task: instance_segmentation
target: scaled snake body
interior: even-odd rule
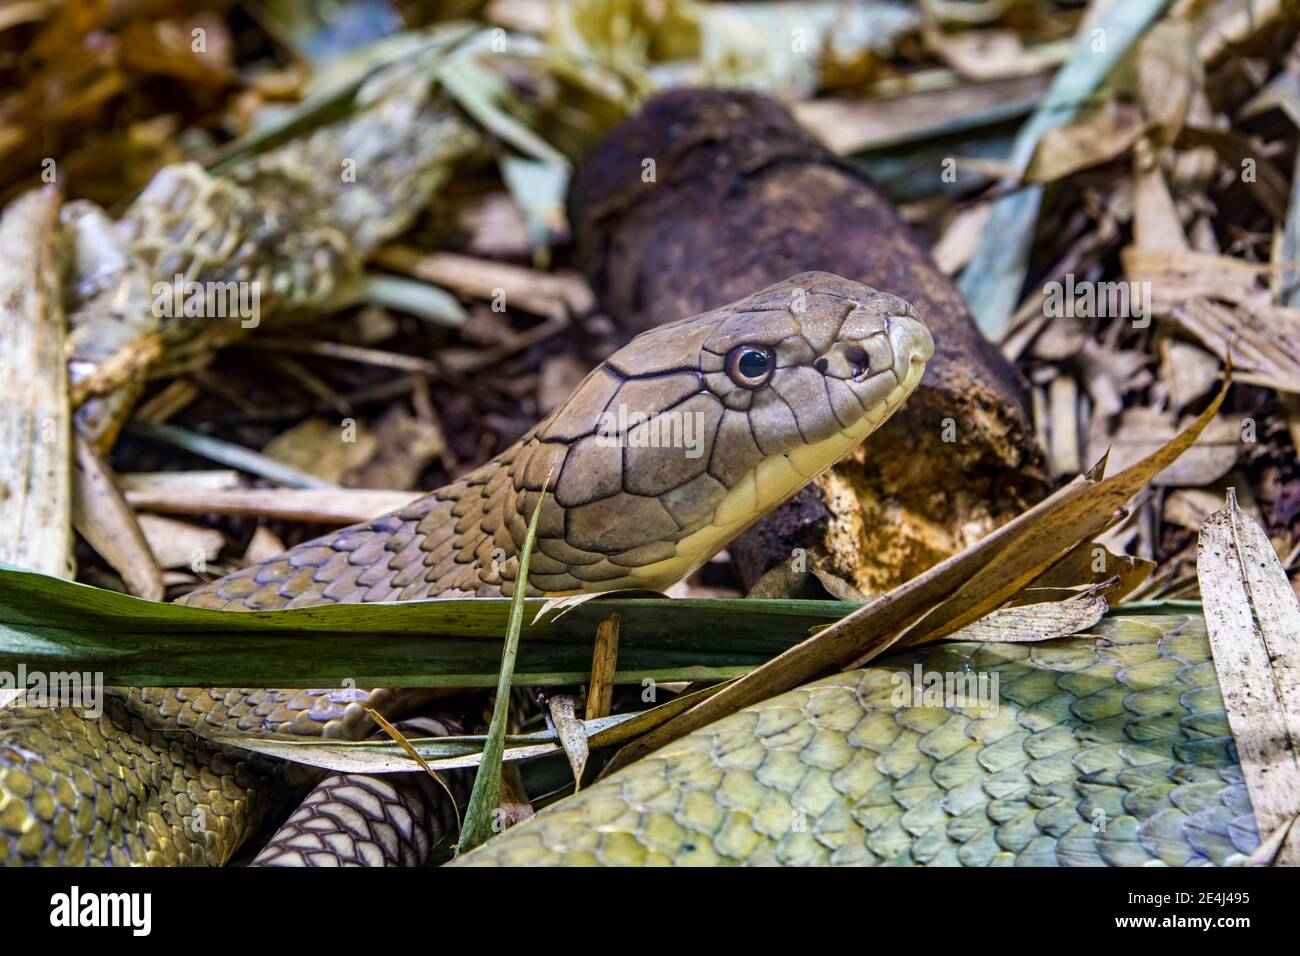
[[[689,736],[489,842],[466,863],[1032,863],[1239,862],[1258,840],[1197,620],[1111,621],[1112,637],[983,648],[954,644],[919,653],[928,666],[998,669],[1016,691],[991,721],[940,708],[900,709],[890,703],[891,664],[839,675],[765,702]],[[907,302],[833,275],[806,272],[728,306],[650,330],[597,366],[564,404],[495,460],[395,513],[329,534],[191,592],[185,603],[229,610],[277,609],[311,604],[511,594],[529,516],[541,500],[541,519],[528,577],[529,594],[560,595],[629,587],[666,588],[706,561],[744,529],[853,449],[897,408],[918,383],[933,349],[930,333]],[[359,738],[375,730],[358,697],[393,718],[426,701],[427,691],[109,688],[103,717],[89,721],[73,710],[14,706],[0,713],[0,859],[9,864],[223,864],[297,784],[276,762],[211,743],[206,733],[238,731]]]

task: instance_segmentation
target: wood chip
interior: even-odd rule
[[[242,483],[240,473],[232,469],[212,469],[204,470],[118,473],[116,482],[125,492],[170,489],[180,489],[192,491],[225,491],[239,488]]]

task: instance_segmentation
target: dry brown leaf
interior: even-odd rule
[[[1226,507],[1209,518],[1202,529],[1198,549],[1198,574],[1214,663],[1260,833],[1268,836],[1291,821],[1300,809],[1300,676],[1300,604],[1263,529],[1238,509],[1233,491],[1229,489]],[[1300,846],[1289,840],[1280,848],[1277,863],[1300,865]]]
[[[581,781],[589,756],[589,747],[584,723],[576,717],[574,698],[570,695],[555,695],[549,698],[548,708],[556,733],[573,773],[575,784],[575,792],[581,789]]]
[[[1239,4],[1217,13],[1217,22],[1213,22],[1198,40],[1196,48],[1197,56],[1207,68],[1217,67],[1241,45],[1256,37],[1266,37],[1277,32],[1279,18],[1288,12],[1288,4],[1283,0],[1256,0],[1256,2]]]
[[[1054,317],[1043,326],[1042,330],[1033,341],[1031,352],[1037,358],[1047,362],[1058,363],[1070,358],[1079,353],[1091,339],[1091,323],[1089,319],[1069,315]]]
[[[936,264],[944,274],[952,276],[964,267],[971,259],[992,213],[992,202],[980,202],[959,211],[946,226],[931,250]]]
[[[1130,282],[1149,283],[1150,299],[1147,305],[1156,316],[1167,316],[1178,306],[1202,297],[1216,298],[1224,301],[1246,304],[1267,305],[1271,297],[1265,281],[1271,266],[1246,262],[1234,257],[1189,251],[1145,249],[1130,246],[1121,250],[1121,259],[1126,277]]]
[[[510,308],[517,308],[553,319],[587,314],[594,306],[594,296],[583,277],[571,273],[548,273],[500,262],[443,252],[425,253],[403,246],[390,246],[380,250],[375,257],[377,264],[461,294]]]
[[[1300,393],[1300,310],[1273,306],[1242,306],[1232,307],[1198,298],[1174,309],[1173,316],[1184,329],[1225,360],[1230,355],[1238,378],[1245,382],[1264,385],[1286,392]]]
[[[1046,71],[1027,77],[963,84],[938,90],[911,92],[891,97],[865,100],[859,97],[822,97],[793,103],[792,111],[797,121],[839,154],[847,154],[888,143],[941,126],[952,121],[1017,100],[1030,100],[1043,95],[1050,81],[1051,73]]]
[[[1178,253],[1190,252],[1190,246],[1179,215],[1169,191],[1161,166],[1148,143],[1142,142],[1134,152],[1133,235],[1133,247],[1146,251],[1162,251]]]
[[[980,641],[998,643],[1028,643],[1066,637],[1086,630],[1096,624],[1108,610],[1107,593],[1120,582],[1115,578],[1100,584],[1086,586],[1074,594],[1062,597],[1059,589],[1041,589],[1044,593],[1036,594],[1037,589],[1025,589],[1016,597],[1031,599],[1029,603],[998,609],[960,629],[944,636],[944,640],[959,641]]]
[[[400,490],[416,488],[425,469],[446,451],[446,442],[441,427],[435,419],[426,419],[413,415],[400,404],[392,406],[367,430],[375,439],[375,455],[361,467],[349,470],[345,477],[346,485],[367,488],[382,488]]]
[[[200,563],[205,564],[216,560],[225,544],[223,535],[216,530],[173,519],[151,514],[140,514],[137,519],[140,528],[159,567],[165,569],[194,568]]]
[[[375,429],[352,423],[350,429],[348,420],[331,421],[321,417],[311,417],[276,435],[261,450],[264,455],[298,470],[321,478],[332,483],[338,483],[350,472],[363,468],[374,456],[379,444]]]
[[[1212,148],[1227,167],[1239,171],[1249,167],[1253,174],[1242,178],[1242,183],[1273,218],[1279,221],[1285,221],[1289,195],[1287,180],[1266,157],[1268,152],[1252,139],[1236,131],[1189,125],[1183,131],[1178,144],[1185,147],[1206,146]]]
[[[1176,16],[1156,22],[1141,40],[1135,61],[1138,99],[1144,116],[1150,125],[1160,130],[1162,143],[1172,143],[1185,122],[1194,93],[1204,85],[1203,69],[1195,56],[1191,28],[1187,21]]]
[[[1109,98],[1097,109],[1090,111],[1063,125],[1049,130],[1043,135],[1024,174],[1024,182],[1045,184],[1058,181],[1085,169],[1113,161],[1129,152],[1145,131],[1146,124],[1138,108]]]
[[[1026,590],[1097,585],[1113,579],[1118,581],[1106,596],[1112,604],[1118,602],[1138,588],[1156,568],[1156,562],[1124,553],[1115,553],[1099,541],[1088,541],[1080,544],[1029,584]]]
[[[280,538],[263,526],[258,525],[241,560],[242,566],[250,566],[276,556],[286,549]]]
[[[1280,825],[1270,834],[1265,835],[1256,849],[1247,859],[1243,865],[1250,867],[1262,867],[1273,866],[1281,859],[1295,859],[1300,857],[1300,827],[1296,826],[1300,816],[1296,816]],[[1286,848],[1284,857],[1284,843]]]
[[[1194,530],[1199,530],[1207,518],[1221,507],[1223,499],[1222,492],[1193,488],[1181,488],[1173,491],[1165,499],[1162,516],[1167,523]]]
[[[1043,59],[1032,51],[1027,51],[1018,34],[1007,29],[973,29],[950,33],[934,30],[925,32],[925,44],[958,73],[972,80],[983,81],[1023,76],[1039,71],[1044,67]]]
[[[1219,376],[1220,362],[1213,354],[1196,344],[1171,336],[1164,336],[1160,345],[1161,369],[1160,379],[1168,388],[1172,409],[1177,412],[1209,393],[1216,384]]]
[[[1236,463],[1241,447],[1241,423],[1224,417],[1211,423],[1193,447],[1153,480],[1153,485],[1165,487],[1201,486],[1210,484],[1226,475]],[[1120,415],[1117,426],[1110,432],[1094,434],[1090,440],[1090,455],[1097,458],[1109,448],[1114,467],[1122,469],[1142,459],[1170,441],[1179,430],[1171,413],[1140,407],[1130,407]]]
[[[1053,475],[1057,477],[1078,474],[1082,469],[1079,442],[1080,423],[1078,386],[1075,379],[1068,375],[1059,375],[1050,384],[1047,392],[1050,437],[1049,454]]]
[[[1125,406],[1123,393],[1147,387],[1151,381],[1151,373],[1145,368],[1150,361],[1150,355],[1139,351],[1107,348],[1090,338],[1085,343],[1079,355],[1083,383],[1093,403],[1092,413],[1094,424],[1098,418],[1108,420],[1121,413]]]
[[[149,600],[162,600],[164,589],[161,570],[134,512],[125,501],[107,464],[82,436],[74,431],[74,455],[72,485],[72,513],[74,526],[97,553],[119,574],[130,593]],[[173,566],[190,564],[186,559]]]

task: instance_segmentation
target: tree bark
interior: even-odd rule
[[[1043,454],[1032,429],[1022,378],[1000,351],[982,337],[959,293],[860,168],[833,155],[774,101],[757,95],[710,90],[679,90],[656,97],[635,117],[612,132],[579,169],[570,190],[569,211],[582,266],[607,313],[628,338],[655,325],[726,304],[798,272],[823,269],[900,296],[914,304],[935,334],[936,352],[921,386],[900,412],[849,458],[734,543],[730,549],[747,587],[780,560],[803,558],[846,579],[867,593],[879,592],[904,581],[977,539],[1042,497],[1048,487]]]

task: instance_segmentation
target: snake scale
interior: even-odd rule
[[[1031,863],[1240,862],[1258,841],[1199,618],[1111,619],[1093,636],[1033,645],[941,645],[799,688],[699,731],[509,831],[465,858],[465,863]],[[596,368],[561,407],[497,459],[398,512],[329,534],[192,592],[187,603],[236,610],[513,592],[527,515],[541,504],[541,523],[528,579],[529,593],[560,595],[630,586],[663,588],[695,569],[743,529],[863,441],[916,387],[933,348],[928,331],[907,302],[833,275],[806,272],[731,305],[647,331]],[[108,690],[104,715],[95,721],[70,710],[14,706],[0,714],[0,859],[7,863],[208,864],[227,862],[277,805],[310,782],[300,769],[209,742],[206,733],[236,731],[359,738],[374,731],[363,702],[394,718],[425,704],[429,692],[162,688]],[[335,856],[364,862],[371,837],[398,863],[421,838],[398,786],[339,777],[313,795],[288,822],[302,836],[322,822],[319,807],[376,807],[379,823],[354,819]],[[980,717],[954,707],[899,707],[892,704],[893,675],[915,661],[928,671],[996,673],[1002,682],[996,712]]]
[[[1260,841],[1227,721],[1202,617],[1174,614],[1104,618],[1091,635],[1026,644],[953,642],[911,651],[862,670],[837,674],[760,703],[678,740],[511,829],[463,858],[463,865],[1016,865],[1043,866],[1240,865]],[[996,707],[946,706],[897,693],[917,665],[926,673],[998,675]]]

